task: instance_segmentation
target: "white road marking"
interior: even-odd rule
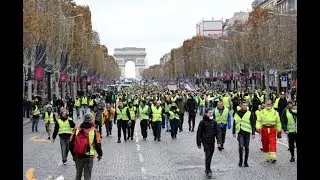
[[[139,158],[140,162],[143,162],[143,157],[141,153],[137,154],[139,155]]]
[[[64,180],[64,179],[63,175],[60,176],[55,179],[56,180]]]
[[[140,145],[139,144],[135,144],[137,145],[137,151],[141,150],[140,149]]]

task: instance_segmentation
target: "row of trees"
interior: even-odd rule
[[[55,88],[55,93],[59,98],[60,92],[65,93],[61,88],[60,76],[64,74],[75,77],[79,76],[98,79],[98,81],[107,81],[112,80],[120,76],[120,70],[114,58],[108,55],[108,48],[100,43],[99,34],[92,29],[91,14],[90,10],[88,6],[82,6],[78,5],[71,0],[24,0],[23,11],[23,45],[24,59],[23,63],[24,69],[24,82],[28,80],[28,98],[30,99],[32,94],[39,94],[36,87],[32,93],[32,84],[38,85],[39,79],[35,79],[34,74],[35,68],[40,65],[44,67],[46,74],[52,77],[53,81],[53,88]],[[80,88],[74,81],[72,87],[65,90],[73,89],[73,95]]]
[[[152,66],[143,72],[144,78],[154,78],[160,80],[175,80],[178,78],[189,78],[197,76],[203,77],[205,70],[210,70],[214,76],[227,73],[236,74],[241,74],[245,70],[252,72],[260,72],[266,75],[266,79],[265,83],[268,88],[268,80],[269,70],[275,70],[277,73],[296,69],[296,44],[297,42],[296,17],[295,13],[285,14],[276,13],[262,8],[255,8],[249,15],[248,21],[244,22],[236,21],[229,31],[228,35],[215,39],[208,37],[202,37],[198,36],[184,41],[182,46],[171,50],[171,58],[165,63]]]

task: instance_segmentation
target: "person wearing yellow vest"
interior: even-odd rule
[[[106,137],[111,136],[112,132],[113,120],[115,120],[115,107],[114,109],[110,103],[107,103],[103,113],[102,120],[102,125],[105,125],[106,131]],[[101,130],[100,135],[102,138],[102,132]]]
[[[276,144],[277,132],[281,132],[281,124],[279,114],[272,106],[272,101],[270,100],[266,100],[265,105],[266,103],[266,108],[261,111],[260,116],[256,123],[256,128],[258,132],[261,132],[263,147],[263,151],[265,155],[266,161],[269,162],[275,163],[276,161]]]
[[[68,116],[68,111],[64,109],[60,114],[60,116],[56,123],[55,122],[55,126],[52,138],[53,142],[55,141],[57,135],[59,135],[61,149],[62,159],[63,164],[66,165],[69,148],[70,137],[72,132],[72,128],[76,127],[75,126],[75,124],[70,117],[69,119]]]
[[[90,111],[94,111],[94,108],[96,104],[95,97],[96,96],[91,96],[93,97],[89,98],[88,102],[88,106],[90,109]]]
[[[244,168],[245,167],[249,167],[248,161],[249,151],[250,135],[252,135],[252,138],[255,138],[255,125],[254,118],[249,110],[247,101],[243,101],[241,104],[241,109],[235,113],[234,118],[233,128],[232,132],[234,137],[236,137],[236,133],[238,134],[237,139],[239,143],[238,145],[239,149],[239,162],[238,166],[242,166],[244,162]],[[243,160],[243,147],[245,150],[245,154],[244,161]]]
[[[199,97],[201,98],[198,98],[199,104],[198,103],[199,107],[199,115],[202,116],[204,115],[205,105],[206,105],[205,102],[205,98],[203,94]]]
[[[53,128],[56,121],[55,113],[52,110],[52,106],[49,104],[45,106],[45,111],[42,116],[44,120],[45,124],[46,131],[48,134],[48,140],[50,140],[52,133]]]
[[[171,103],[170,100],[166,99],[165,102],[164,106],[165,112],[164,116],[165,118],[166,132],[170,132],[171,130],[170,124],[169,113],[171,107]]]
[[[114,117],[114,122],[117,126],[118,130],[118,139],[117,143],[121,143],[121,130],[122,130],[124,138],[124,141],[127,141],[127,132],[128,124],[130,113],[128,107],[121,101],[119,101],[118,106],[116,109],[115,118]]]
[[[86,96],[82,96],[81,98],[80,96],[80,101],[82,112],[82,116],[84,116],[84,114],[88,112],[88,97]]]
[[[76,180],[81,180],[82,176],[82,172],[83,172],[85,180],[90,180],[91,178],[93,166],[93,160],[95,156],[95,155],[97,151],[98,156],[97,157],[98,161],[102,159],[103,154],[101,146],[101,143],[100,134],[95,130],[94,125],[94,119],[93,114],[89,112],[89,113],[85,114],[84,117],[83,122],[80,126],[79,128],[74,129],[70,138],[70,152],[72,155],[75,162],[76,170]],[[83,155],[76,155],[74,151],[74,143],[81,130],[87,130],[89,137],[89,144],[90,148],[88,148],[88,151]]]
[[[229,109],[227,108],[223,105],[223,102],[219,101],[216,108],[215,109],[213,114],[213,118],[217,121],[218,129],[217,140],[218,148],[220,151],[224,149],[224,145],[225,141],[227,127],[227,125],[229,130],[231,127],[231,114],[229,113]]]
[[[228,93],[225,93],[223,97],[222,98],[222,102],[224,107],[228,108],[230,111],[231,109],[232,104],[231,99]]]
[[[36,131],[37,133],[38,131],[38,125],[40,117],[40,104],[37,98],[35,98],[34,103],[32,107],[32,132]]]
[[[169,113],[169,117],[171,129],[171,137],[172,139],[176,139],[177,135],[178,128],[180,119],[179,110],[175,104],[173,103],[170,108]]]
[[[286,107],[287,107],[288,103],[288,100],[286,98],[285,92],[281,92],[280,95],[280,97],[276,99],[274,105],[274,109],[278,111],[279,115],[281,115]],[[277,135],[278,139],[279,138],[283,137],[281,135],[281,133],[280,131]],[[280,117],[280,121],[282,121],[281,118],[283,117]]]
[[[283,130],[288,136],[289,145],[289,149],[291,156],[290,162],[295,162],[295,157],[294,152],[295,146],[297,139],[297,127],[296,125],[297,111],[296,107],[293,107],[294,102],[289,102],[287,108],[283,111],[282,116],[282,128]]]
[[[75,100],[75,101],[74,105],[76,109],[77,119],[80,119],[80,112],[81,102],[79,101],[81,101],[79,97],[77,96]]]
[[[151,110],[149,117],[151,120],[152,127],[153,131],[154,139],[155,140],[161,141],[161,127],[162,117],[165,112],[163,108],[161,106],[161,101],[157,101],[155,106],[152,107]]]
[[[138,109],[134,106],[134,102],[130,100],[128,110],[129,110],[129,114],[128,118],[129,116],[128,127],[128,135],[127,139],[129,140],[129,139],[133,140],[134,131],[137,117],[138,115]]]
[[[147,104],[146,106],[146,102],[143,100],[140,101],[139,112],[138,110],[139,114],[140,123],[141,133],[144,141],[145,140],[146,140],[148,133],[147,134],[148,125],[149,115],[151,110],[149,109],[151,109]]]

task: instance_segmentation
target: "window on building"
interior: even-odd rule
[[[295,8],[295,0],[288,0],[288,9],[290,10],[294,10]]]

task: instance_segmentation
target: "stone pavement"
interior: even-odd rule
[[[155,179],[168,180],[206,179],[204,172],[204,154],[203,149],[198,149],[196,145],[196,132],[183,131],[177,135],[177,139],[172,140],[170,134],[162,130],[162,141],[153,141],[152,131],[148,129],[148,138],[145,142],[141,137],[139,120],[136,124],[136,128],[134,140],[120,143],[116,143],[117,139],[117,133],[116,126],[113,126],[112,137],[105,137],[105,130],[103,127],[103,133],[102,146],[104,155],[101,161],[94,160],[92,180],[104,180],[129,179],[127,180]],[[288,180],[297,178],[297,163],[289,163],[290,155],[288,150],[286,136],[278,141],[277,164],[265,163],[263,154],[260,150],[261,144],[260,137],[258,136],[250,142],[249,167],[247,168],[237,166],[238,162],[238,147],[236,138],[232,137],[231,130],[228,130],[225,146],[225,150],[221,151],[216,150],[213,156],[212,163],[213,179],[228,180],[232,179],[239,180],[256,180],[260,179],[265,180]],[[43,122],[39,123],[40,128],[38,133],[32,133],[30,125],[24,127],[23,151],[24,155],[24,175],[29,168],[34,168],[34,177],[39,180],[48,179],[55,179],[62,176],[67,180],[74,179],[75,173],[74,162],[69,154],[67,165],[62,165],[59,138],[54,142],[44,142],[40,141],[36,142],[30,138],[37,136],[44,139],[47,137]],[[187,115],[185,115],[184,130],[188,130]],[[195,123],[197,128],[200,118],[198,115]],[[77,125],[81,123],[80,120],[76,120]]]

